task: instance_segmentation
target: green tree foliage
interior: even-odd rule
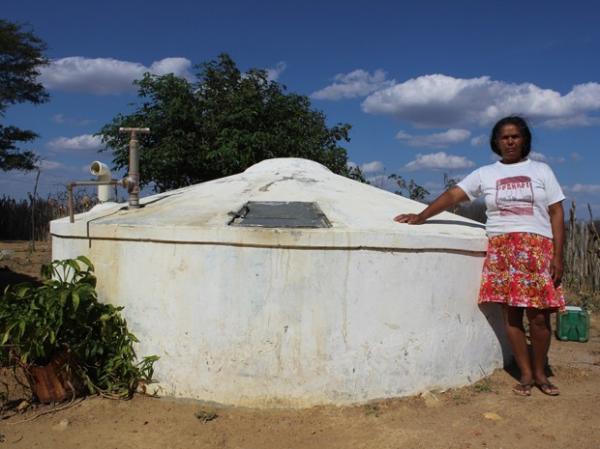
[[[196,83],[171,74],[160,76],[148,74],[136,82],[142,103],[131,115],[119,114],[98,133],[113,153],[113,163],[116,169],[126,168],[128,164],[128,135],[119,134],[119,127],[150,127],[150,135],[140,136],[140,181],[143,186],[153,182],[155,191],[163,191],[238,173],[261,160],[277,157],[302,157],[320,162],[336,173],[363,180],[360,170],[347,167],[347,151],[337,144],[341,141],[349,141],[350,124],[339,124],[328,128],[324,113],[312,109],[309,99],[305,96],[286,92],[283,85],[268,79],[266,71],[254,69],[242,74],[228,54],[221,54],[217,59],[199,65]]]
[[[13,23],[0,19],[0,119],[4,118],[8,106],[25,102],[39,104],[48,100],[48,95],[42,84],[37,81],[39,67],[49,63],[43,54],[46,49],[46,45],[43,41],[21,25]],[[20,151],[17,145],[21,142],[30,142],[39,136],[35,132],[0,123],[0,169],[6,171],[14,169],[29,170],[35,168],[36,156],[32,151]]]

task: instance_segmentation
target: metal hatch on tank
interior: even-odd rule
[[[331,226],[327,218],[316,203],[310,202],[301,202],[297,201],[287,202],[269,201],[263,202],[249,201],[235,214],[229,224],[233,226],[277,228],[326,228]]]

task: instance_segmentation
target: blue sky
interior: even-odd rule
[[[533,157],[551,164],[568,198],[577,200],[581,217],[588,202],[600,218],[600,46],[599,7],[593,2],[531,2],[431,1],[426,3],[369,1],[236,2],[129,1],[79,2],[58,0],[51,2],[20,0],[3,4],[1,18],[30,23],[35,33],[47,42],[52,64],[43,70],[42,79],[52,97],[49,103],[40,106],[20,105],[9,108],[3,122],[35,130],[42,137],[29,146],[43,157],[40,191],[42,195],[62,190],[66,180],[90,178],[84,168],[95,159],[110,163],[110,153],[97,153],[100,144],[93,134],[120,112],[127,112],[138,98],[130,82],[146,71],[192,76],[194,64],[215,58],[222,51],[230,54],[241,69],[264,68],[290,91],[311,96],[313,107],[325,112],[331,125],[342,121],[352,124],[351,142],[346,144],[351,162],[360,165],[375,185],[387,186],[385,179],[390,172],[414,179],[435,195],[441,192],[444,172],[456,178],[481,165],[494,161],[486,139],[492,124],[501,116],[517,113],[529,118],[534,134]],[[0,193],[20,198],[33,188],[32,175],[0,172]]]

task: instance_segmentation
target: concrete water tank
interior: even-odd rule
[[[125,307],[124,313],[133,332],[140,338],[138,355],[160,355],[155,374],[163,394],[251,406],[308,406],[318,404],[343,404],[408,395],[425,390],[450,388],[471,383],[503,364],[501,339],[494,330],[496,311],[478,308],[476,301],[487,240],[480,224],[446,212],[420,227],[392,222],[395,214],[421,211],[423,204],[334,174],[318,163],[300,159],[273,159],[256,164],[242,173],[142,199],[140,209],[130,210],[123,204],[108,204],[76,216],[72,225],[67,218],[51,222],[53,258],[65,258],[86,255],[95,263],[100,299]]]

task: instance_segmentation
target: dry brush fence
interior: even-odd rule
[[[68,215],[66,194],[41,199],[30,196],[29,200],[17,200],[4,196],[0,197],[0,240],[29,240],[34,241],[47,240],[49,236],[49,221]],[[82,212],[87,210],[98,201],[84,193],[83,193],[74,197],[74,206],[75,212]]]
[[[588,205],[590,221],[575,220],[576,207],[574,201],[570,209],[565,246],[565,267],[564,284],[567,289],[584,297],[598,296],[600,292],[600,239],[598,222],[594,222],[590,206]]]

